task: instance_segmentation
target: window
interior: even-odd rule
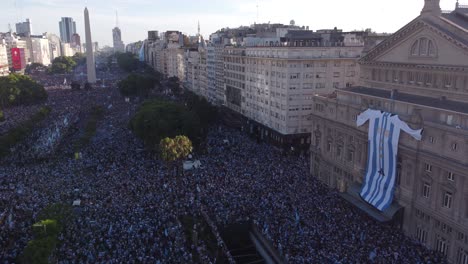
[[[339,82],[334,82],[333,84],[333,88],[337,88],[335,89],[339,88],[340,84]]]
[[[460,248],[457,255],[457,262],[455,263],[460,264],[468,264],[468,251],[467,251],[462,248]]]
[[[452,172],[448,172],[447,179],[450,181],[454,181],[455,177],[455,174]]]
[[[454,141],[451,145],[451,149],[452,151],[456,151],[458,147],[457,143],[455,142]]]
[[[430,197],[430,193],[431,187],[430,183],[424,182],[423,187],[423,197],[428,198]]]
[[[325,83],[316,83],[316,89],[320,89],[325,88]]]
[[[427,238],[428,234],[427,231],[419,227],[417,229],[417,235],[416,233],[418,241],[424,244],[427,243]]]
[[[429,136],[429,142],[432,144],[436,143],[435,142],[435,138],[433,136]]]
[[[443,207],[451,209],[449,208],[451,208],[452,200],[452,193],[450,192],[445,192],[443,199]]]
[[[352,150],[348,150],[347,157],[347,161],[349,162],[353,162],[354,160],[354,151]]]
[[[433,41],[427,38],[423,37],[415,41],[411,47],[410,51],[410,55],[413,57],[436,57],[437,53],[436,48]]]
[[[342,153],[342,146],[337,146],[336,153],[336,155],[338,158],[341,157]]]
[[[324,110],[324,106],[321,104],[316,104],[315,106],[315,110],[319,112],[323,112]]]
[[[354,77],[356,73],[354,72],[356,71],[350,71],[347,73],[347,77]]]
[[[331,152],[332,148],[332,143],[333,142],[329,141],[327,143],[327,152]]]
[[[340,72],[334,72],[333,77],[340,77]]]
[[[437,236],[436,246],[436,250],[443,254],[445,256],[447,255],[448,249],[448,243],[446,239],[440,236]]]
[[[425,166],[425,171],[428,172],[432,172],[432,165],[426,163]]]

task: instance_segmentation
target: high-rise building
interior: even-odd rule
[[[76,34],[73,34],[71,39],[71,43],[70,43],[72,48],[78,52],[82,52],[81,49],[81,38],[79,34],[75,33]]]
[[[31,58],[31,62],[34,63],[39,63],[45,65],[43,66],[47,66],[51,64],[51,57],[50,50],[49,41],[46,37],[42,35],[37,35],[39,36],[31,36],[27,38],[28,45],[30,48]]]
[[[23,22],[16,23],[16,33],[19,35],[28,36],[32,34],[32,25],[30,19],[26,19],[26,20],[27,21]]]
[[[57,35],[49,33],[47,33],[46,36],[49,41],[50,53],[51,60],[53,60],[58,57],[61,56],[62,56],[62,51],[61,44],[62,44],[61,40]]]
[[[423,9],[420,15],[367,53],[360,61],[360,77],[358,85],[340,90],[333,95],[318,95],[313,97],[310,118],[312,143],[310,149],[311,175],[330,187],[339,190],[342,197],[379,222],[387,222],[400,228],[406,234],[429,248],[437,251],[446,256],[449,263],[468,264],[468,72],[468,5],[457,4],[455,10],[442,12],[438,0],[425,0]],[[422,129],[422,138],[415,137],[412,131]],[[404,129],[398,138],[399,129]]]
[[[125,46],[122,40],[121,39],[121,32],[120,28],[116,27],[112,30],[113,36],[113,43],[114,51],[117,52],[124,52],[125,50]]]
[[[121,30],[120,30],[119,26],[118,15],[116,11],[116,24],[115,28],[112,29],[113,41],[114,52],[125,52],[125,46],[122,40]]]
[[[62,17],[60,22],[59,20],[60,35],[62,42],[67,43],[71,43],[72,41],[72,37],[76,32],[76,22],[70,17]]]

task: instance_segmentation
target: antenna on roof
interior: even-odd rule
[[[116,27],[119,27],[118,12],[118,11],[116,11]]]

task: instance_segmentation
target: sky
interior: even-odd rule
[[[116,25],[116,12],[118,12],[119,26],[122,32],[122,39],[125,44],[145,39],[149,30],[157,30],[161,32],[169,30],[178,30],[186,34],[193,35],[197,34],[197,25],[200,20],[201,34],[207,39],[210,34],[221,28],[230,27],[246,26],[255,23],[281,23],[286,24],[295,19],[296,25],[309,26],[311,30],[337,28],[347,31],[370,28],[374,31],[379,32],[393,33],[419,15],[425,0],[241,0],[172,0],[168,1],[156,0],[1,0],[0,32],[7,32],[9,23],[14,31],[16,22],[29,18],[32,23],[33,35],[48,32],[59,35],[59,20],[63,17],[71,17],[76,21],[78,33],[84,42],[84,18],[83,11],[85,6],[89,8],[91,24],[92,40],[99,42],[100,47],[107,45],[112,46],[112,30]],[[440,0],[442,10],[454,10],[456,0]],[[468,4],[468,0],[461,0],[462,4]]]

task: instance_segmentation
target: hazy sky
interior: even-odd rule
[[[112,28],[116,25],[115,12],[119,13],[119,25],[122,31],[122,37],[125,44],[147,38],[147,30],[157,30],[161,32],[169,30],[178,30],[188,34],[196,34],[198,19],[201,25],[201,32],[206,38],[211,33],[223,27],[234,27],[253,24],[257,19],[257,3],[259,7],[258,22],[282,23],[287,24],[294,18],[296,25],[310,26],[313,30],[337,27],[346,30],[371,28],[378,32],[394,32],[419,15],[425,0],[257,0],[169,0],[165,1],[157,0],[7,0],[1,0],[0,32],[7,32],[9,22],[15,30],[15,23],[30,18],[33,24],[33,34],[39,34],[45,32],[50,32],[59,35],[59,21],[61,17],[72,17],[76,22],[78,32],[84,42],[84,29],[83,8],[87,5],[90,15],[93,41],[98,41],[100,46],[112,45]],[[454,10],[456,0],[441,0],[441,6],[443,10]]]

